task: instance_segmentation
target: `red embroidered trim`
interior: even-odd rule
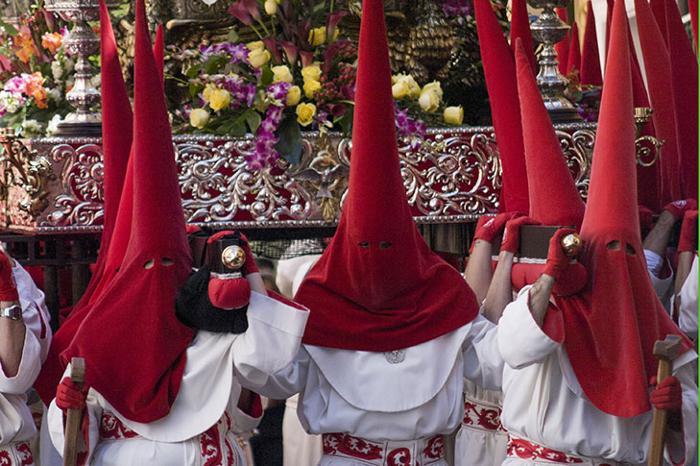
[[[221,445],[218,427],[218,423],[211,427],[206,431],[200,435],[200,442],[201,458],[205,461],[203,466],[218,466],[222,464],[222,458]]]
[[[108,411],[104,411],[101,420],[99,428],[100,438],[105,439],[113,440],[134,438],[139,436],[136,432],[125,426],[118,418]]]
[[[388,466],[411,466],[423,463],[422,459],[431,463],[444,457],[445,452],[444,445],[444,439],[442,435],[434,436],[426,441],[426,445],[422,451],[422,458],[412,458],[412,453],[410,449],[405,447],[400,447],[385,451],[385,444],[370,441],[347,434],[337,433],[329,433],[322,436],[324,455],[335,456],[346,456],[363,460],[376,464],[382,464]],[[421,461],[415,464],[414,461]]]
[[[32,453],[28,443],[24,442],[20,442],[13,445],[9,445],[1,450],[0,451],[0,466],[35,466]],[[17,459],[21,462],[15,463],[12,456],[9,451],[13,446],[17,454]]]
[[[523,459],[535,460],[540,459],[558,463],[583,463],[582,459],[575,456],[570,456],[563,452],[547,448],[530,442],[526,440],[510,437],[507,446],[507,455],[517,457]]]
[[[441,435],[430,438],[426,447],[423,451],[423,456],[428,459],[439,459],[444,457],[445,453],[444,437]]]
[[[464,406],[464,416],[462,422],[463,425],[481,428],[485,430],[507,433],[507,430],[501,425],[501,409],[478,404],[470,401],[465,401]]]
[[[12,466],[12,460],[10,456],[8,451],[4,450],[0,452],[0,466]]]
[[[323,435],[323,453],[329,455],[334,455],[341,453],[352,457],[369,460],[382,458],[383,446],[379,444],[372,443],[360,438],[354,437],[347,434],[334,433]]]

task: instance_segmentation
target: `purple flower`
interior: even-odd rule
[[[25,78],[23,78],[24,74],[21,76],[15,76],[11,78],[6,82],[4,86],[4,90],[14,94],[21,94],[25,92],[27,83]]]
[[[408,114],[408,109],[401,109],[395,108],[395,119],[397,131],[399,137],[409,137],[423,139],[426,133],[426,126],[423,121],[412,118]]]
[[[450,16],[465,16],[470,14],[470,6],[468,0],[443,0],[442,4],[442,8],[445,15]]]
[[[267,91],[269,95],[273,98],[278,101],[282,101],[286,100],[288,92],[292,84],[285,82],[278,82],[272,84],[268,86]]]

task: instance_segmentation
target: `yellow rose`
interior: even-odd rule
[[[248,55],[248,60],[251,66],[255,68],[259,68],[265,65],[271,59],[271,55],[269,51],[263,48],[258,48],[250,51]]]
[[[214,111],[218,111],[226,108],[229,106],[231,99],[231,94],[227,91],[223,89],[217,89],[212,91],[209,95],[209,105]]]
[[[193,110],[190,114],[190,122],[191,126],[199,129],[203,129],[209,121],[210,115],[205,109],[199,108]]]
[[[321,85],[319,81],[309,80],[304,82],[303,88],[305,96],[310,99],[314,96],[317,91],[321,89]]]
[[[276,14],[278,9],[278,3],[274,0],[266,0],[264,4],[264,8],[266,13],[271,16]]]
[[[218,89],[214,84],[207,84],[204,89],[202,93],[202,98],[203,96],[204,101],[208,103],[210,101],[210,97],[212,92]]]
[[[289,88],[286,100],[286,105],[291,107],[297,105],[301,98],[301,90],[298,85],[294,85]]]
[[[464,111],[462,106],[449,106],[451,107],[446,107],[443,113],[443,118],[446,123],[454,125],[462,125],[464,117]]]
[[[303,126],[307,126],[312,123],[314,117],[316,113],[316,106],[311,103],[301,103],[296,107],[297,121]]]
[[[265,47],[264,42],[262,41],[254,41],[246,44],[246,46],[249,50],[250,51],[260,49],[264,49]]]
[[[408,95],[410,90],[407,83],[403,80],[399,80],[394,84],[392,86],[392,95],[394,99],[399,100],[404,98]]]
[[[318,46],[324,44],[326,41],[326,29],[325,25],[320,27],[314,28],[309,31],[309,35],[308,39],[309,43],[313,46]]]
[[[322,72],[319,64],[315,63],[314,64],[303,67],[301,71],[302,76],[305,81],[320,81],[320,79]]]
[[[439,82],[436,81],[425,85],[421,91],[418,102],[421,108],[424,112],[435,112],[439,107],[442,99],[443,93]]]
[[[406,84],[408,88],[408,97],[411,99],[416,99],[420,96],[421,90],[420,86],[418,84],[415,80],[411,75],[406,75],[400,74],[396,76],[398,82],[402,82]]]
[[[273,82],[285,82],[289,83],[293,82],[293,77],[288,67],[284,65],[274,66],[270,68],[273,73]]]

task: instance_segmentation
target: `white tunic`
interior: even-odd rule
[[[679,304],[679,326],[684,332],[695,335],[698,331],[698,255],[696,254],[693,260],[690,271],[687,278],[678,294]]]
[[[672,270],[671,266],[667,259],[661,257],[657,254],[649,250],[644,250],[645,259],[647,264],[647,269],[654,291],[666,310],[670,312],[672,308],[671,302],[674,290],[674,275],[672,271],[667,277],[660,278],[659,275],[664,266],[665,261],[668,270]]]
[[[123,416],[96,390],[90,389],[87,400],[89,420],[89,452],[92,464],[105,466],[130,464],[149,465],[202,465],[211,460],[202,446],[211,440],[205,432],[220,421],[229,419],[233,422],[229,433],[237,434],[251,431],[260,419],[252,419],[236,407],[241,390],[240,382],[245,380],[250,384],[264,384],[270,374],[288,365],[298,350],[309,312],[296,309],[253,291],[247,313],[249,326],[245,333],[238,335],[199,331],[187,352],[187,360],[180,389],[169,414],[160,420],[146,424],[131,421]],[[104,412],[112,413],[123,425],[139,434],[139,438],[100,441],[99,424]],[[59,452],[63,449],[63,414],[53,400],[49,409],[48,422],[52,440]],[[229,437],[229,445],[235,449],[233,463],[226,459],[225,451],[220,465],[245,464],[243,453],[234,438],[223,429],[220,434]]]
[[[348,433],[354,436],[375,441],[410,441],[453,432],[459,426],[463,413],[463,378],[468,378],[485,387],[498,388],[501,382],[502,360],[497,354],[495,326],[479,315],[474,321],[448,334],[404,350],[403,356],[393,360],[384,353],[343,350],[304,345],[292,364],[275,374],[264,386],[249,387],[268,397],[280,399],[301,391],[298,411],[301,422],[307,432],[315,434],[332,433]],[[353,459],[323,456],[320,465],[361,465]]]
[[[27,271],[15,262],[12,271],[18,290],[24,323],[26,328],[22,354],[18,372],[14,377],[7,377],[0,365],[0,447],[15,442],[27,441],[36,435],[36,428],[29,408],[26,403],[27,399],[26,392],[30,389],[39,373],[43,362],[46,358],[50,344],[52,334],[49,324],[50,315],[45,305],[43,292],[37,288]]]
[[[651,411],[630,419],[612,416],[599,410],[587,400],[576,378],[563,346],[549,338],[535,322],[528,308],[528,287],[524,287],[516,300],[507,306],[498,326],[498,346],[506,362],[503,377],[504,404],[502,422],[511,435],[572,455],[634,463],[645,463],[651,430]],[[681,434],[670,435],[666,453],[671,453],[673,458],[691,460],[694,451],[697,433],[697,387],[693,379],[691,362],[698,356],[690,350],[674,361],[674,374],[680,379],[683,389],[683,420],[685,453],[677,447]],[[533,462],[509,457],[504,464],[529,464]]]

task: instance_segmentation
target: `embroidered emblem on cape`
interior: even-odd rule
[[[384,354],[387,361],[391,364],[399,364],[405,360],[405,356],[406,350],[402,349],[401,350],[397,350],[386,352]]]

